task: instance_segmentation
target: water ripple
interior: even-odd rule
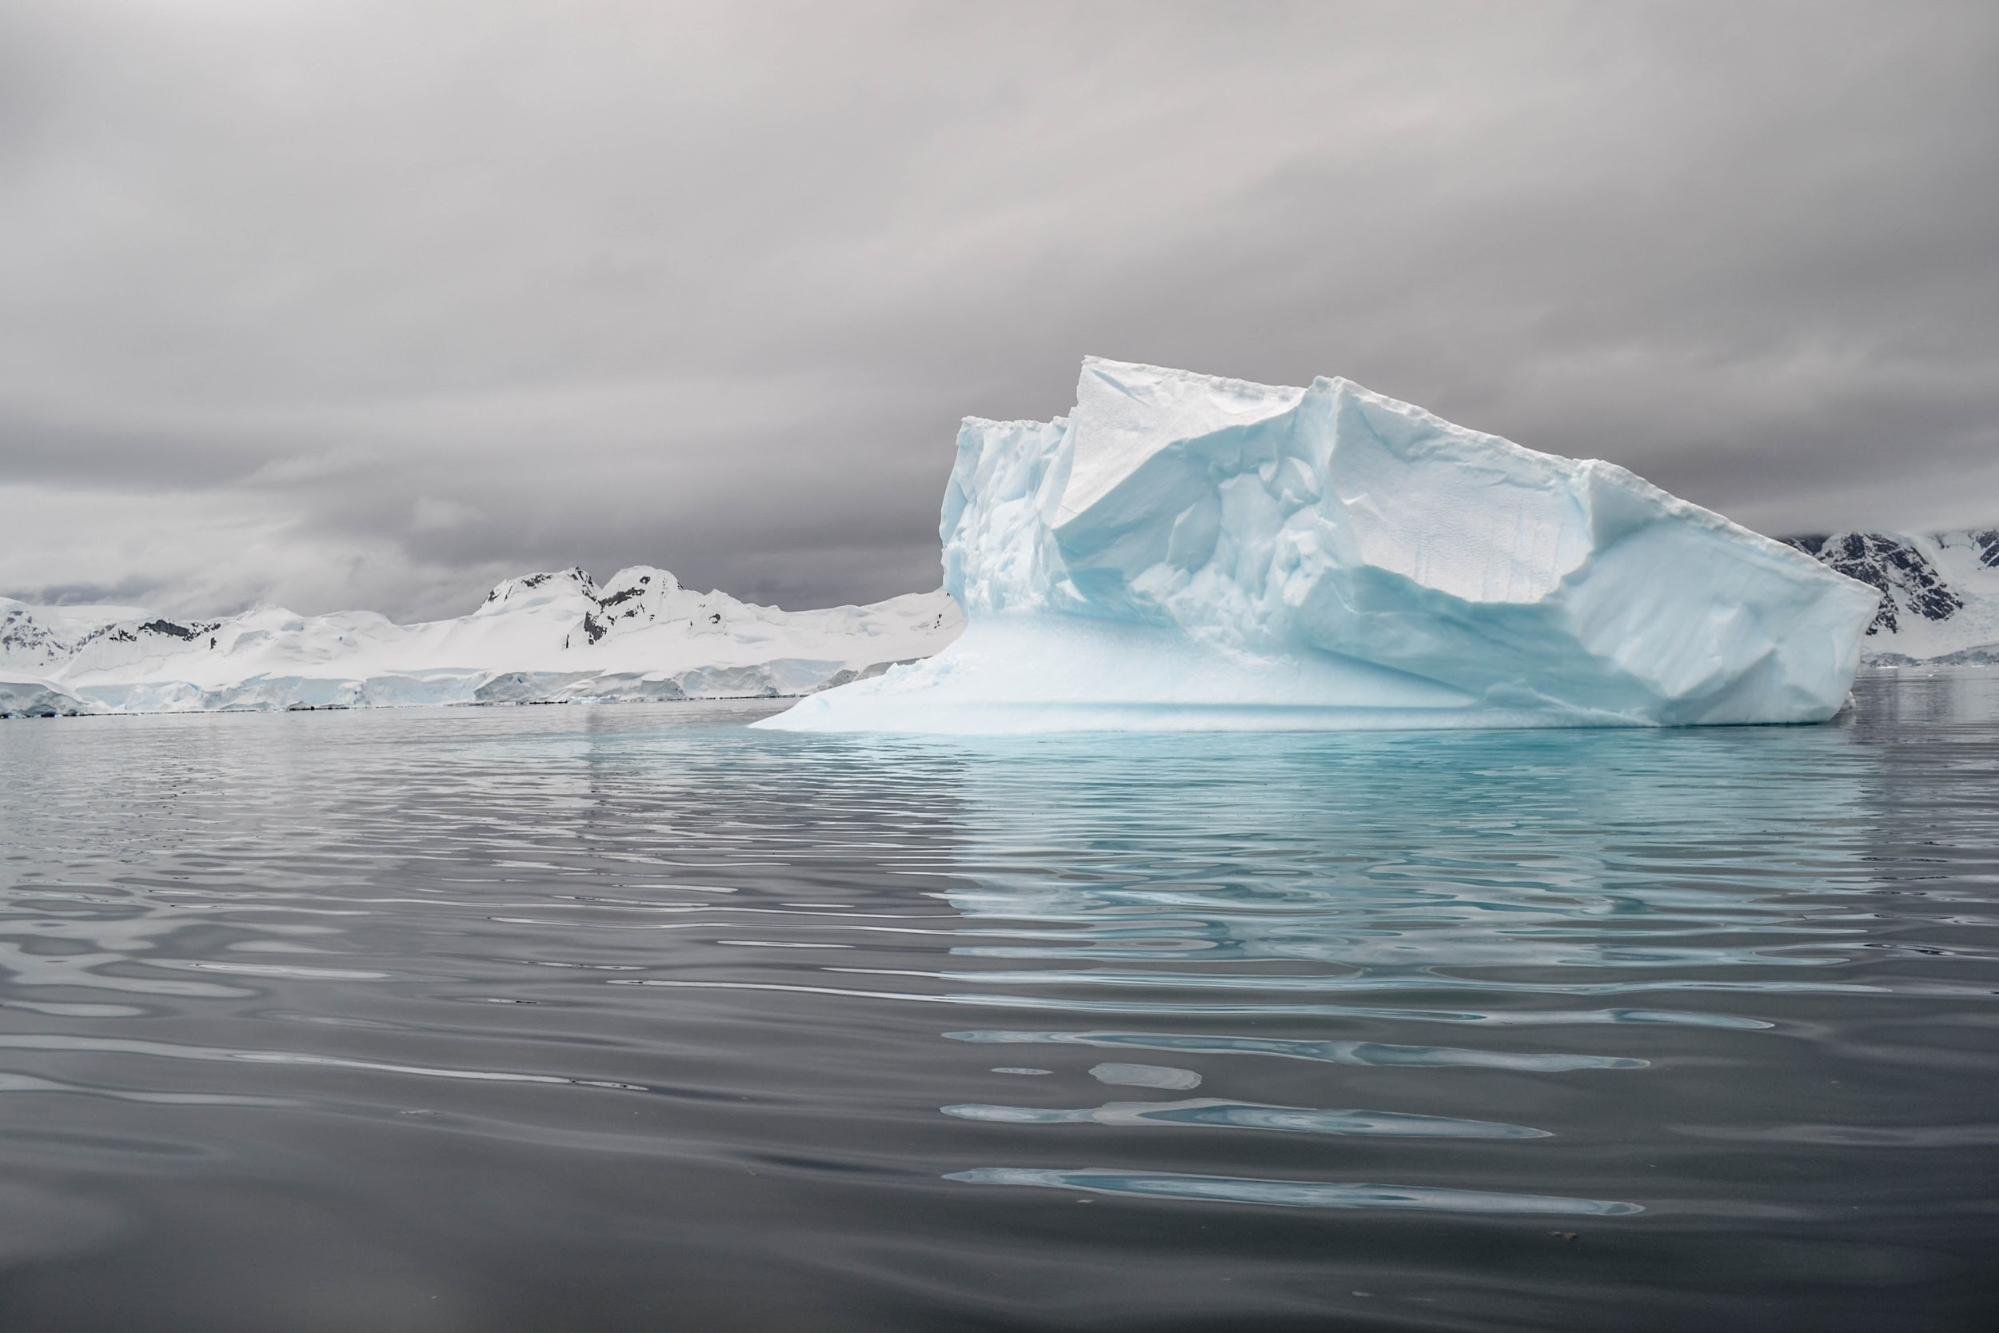
[[[11,1200],[77,1224],[58,1235],[0,1223],[1,1298],[34,1326],[195,1326],[310,1325],[299,1294],[349,1289],[353,1272],[462,1304],[415,1326],[1117,1327],[1677,1327],[1766,1323],[1775,1282],[1795,1327],[1970,1327],[1999,1297],[1982,1275],[1999,1230],[1987,1187],[1999,1160],[1999,676],[1865,678],[1858,713],[1832,727],[1649,732],[1083,737],[961,742],[752,733],[767,704],[96,719],[0,726],[0,1161]]]
[[[1430,1211],[1509,1216],[1593,1217],[1627,1216],[1644,1210],[1636,1203],[1476,1190],[1154,1173],[1124,1173],[1095,1170],[984,1168],[955,1173],[950,1178],[972,1184],[1029,1186],[1147,1197],[1302,1208]]]
[[[943,1106],[943,1113],[963,1119],[1012,1124],[1092,1124],[1127,1127],[1160,1126],[1198,1126],[1328,1135],[1374,1135],[1413,1138],[1530,1139],[1550,1137],[1548,1131],[1525,1126],[1449,1117],[1360,1110],[1337,1110],[1245,1104],[1214,1099],[1190,1099],[1171,1102],[1125,1102],[1070,1109],[974,1104]]]

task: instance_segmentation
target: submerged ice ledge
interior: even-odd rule
[[[941,516],[945,586],[967,615],[965,634],[938,656],[820,694],[759,725],[796,730],[937,732],[1702,724],[1825,721],[1845,705],[1876,594],[1796,551],[1674,497],[1613,464],[1544,455],[1333,378],[1290,389],[1092,358],[1083,363],[1075,411],[1050,423],[965,420]]]

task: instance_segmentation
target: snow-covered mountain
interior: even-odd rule
[[[936,652],[955,638],[963,621],[943,591],[906,595],[870,605],[792,612],[686,588],[666,570],[642,566],[622,570],[600,586],[580,567],[506,579],[468,616],[403,626],[371,611],[304,616],[264,606],[219,620],[179,620],[118,608],[39,607],[0,598],[0,712],[151,711],[562,700],[800,695]]]
[[[1866,660],[1881,665],[1909,665],[1917,662],[1999,664],[1999,528],[1924,534],[1853,532],[1794,536],[1784,540],[1841,573],[1877,588],[1881,600],[1863,647]]]
[[[0,599],[0,665],[32,670],[52,668],[63,660],[69,650],[61,638],[35,616],[31,608],[13,599]]]

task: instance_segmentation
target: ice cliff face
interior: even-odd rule
[[[0,719],[23,717],[49,717],[75,715],[89,711],[88,706],[40,681],[0,678]]]
[[[1869,585],[1879,593],[1874,616],[1869,625],[1862,653],[1868,661],[1902,666],[1921,662],[1999,664],[1999,528],[1925,534],[1862,532],[1806,535],[1787,538],[1787,542],[1839,572]]]
[[[1665,493],[1616,466],[1540,454],[1333,378],[1287,389],[1098,359],[1084,362],[1074,413],[1050,423],[965,421],[941,519],[946,586],[969,616],[968,632],[939,658],[817,696],[767,724],[790,728],[979,731],[1067,728],[1673,724],[1825,720],[1844,706],[1875,594],[1793,550]]]
[[[35,608],[0,600],[0,713],[191,710],[799,695],[935,652],[955,636],[963,620],[942,591],[898,597],[874,605],[791,612],[685,588],[667,570],[633,566],[599,586],[579,567],[506,579],[468,616],[406,626],[369,611],[307,616],[268,606],[218,620],[178,620],[111,608],[120,618],[99,624],[77,608]]]

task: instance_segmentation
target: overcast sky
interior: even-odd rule
[[[704,4],[388,0],[0,0],[0,593],[221,614],[264,599],[309,612],[364,606],[407,619],[468,611],[498,577],[537,568],[650,563],[757,600],[819,606],[937,585],[936,515],[960,415],[1050,416],[1067,408],[1085,352],[1291,384],[1334,373],[1541,449],[1609,459],[1769,533],[1861,525],[1926,529],[1999,521],[1999,4],[1365,4]]]

